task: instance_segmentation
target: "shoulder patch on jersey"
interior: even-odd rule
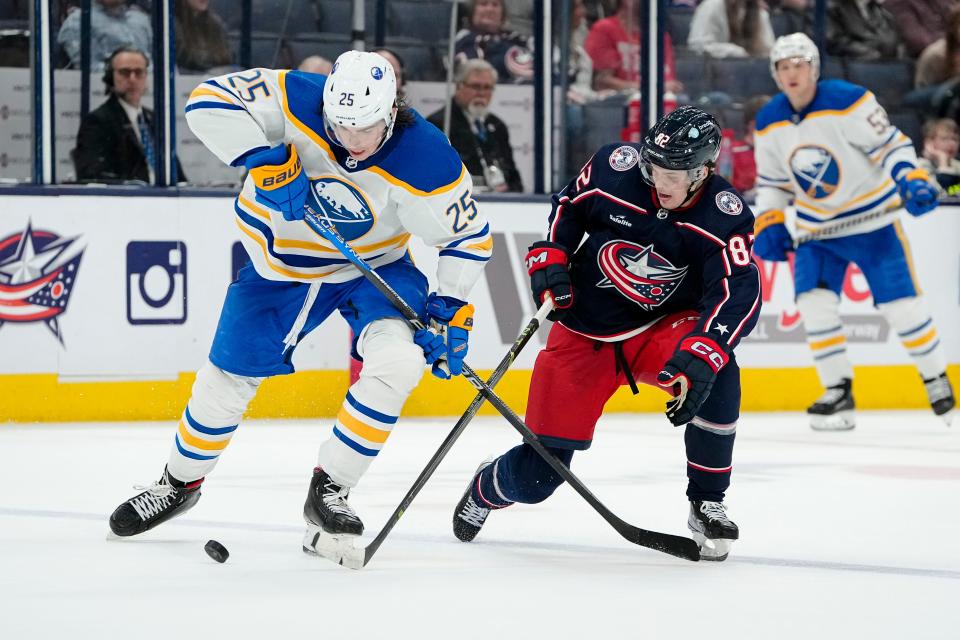
[[[626,171],[637,165],[639,158],[639,154],[635,148],[627,145],[622,145],[613,150],[609,157],[609,163],[612,168],[617,171]]]
[[[739,215],[743,210],[743,204],[740,198],[732,192],[728,191],[721,191],[715,195],[715,202],[718,209],[724,213],[731,215]]]

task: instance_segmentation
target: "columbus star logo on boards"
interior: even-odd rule
[[[25,230],[0,238],[0,328],[6,323],[22,323],[43,322],[63,345],[58,319],[66,310],[75,283],[84,249],[75,242],[80,237],[65,238],[46,230],[34,229],[28,220]]]

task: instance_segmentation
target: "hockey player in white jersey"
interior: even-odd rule
[[[260,383],[269,376],[292,373],[292,353],[301,339],[337,310],[357,335],[353,350],[365,362],[359,378],[347,392],[328,440],[321,445],[303,513],[307,523],[304,550],[322,552],[331,539],[360,535],[364,526],[346,499],[380,451],[398,420],[404,402],[431,363],[438,378],[460,374],[472,323],[473,307],[465,301],[493,250],[489,229],[472,198],[472,182],[459,157],[441,133],[398,99],[393,67],[378,54],[351,51],[339,56],[330,76],[256,68],[207,80],[193,91],[185,109],[192,132],[223,162],[250,170],[234,205],[235,221],[251,261],[229,288],[207,363],[199,371],[160,481],[119,506],[109,520],[112,531],[121,537],[139,534],[195,505],[202,483],[228,444]],[[400,314],[345,257],[304,223],[304,204],[328,219],[359,253],[433,328],[413,333]],[[428,295],[428,279],[411,262],[407,246],[411,233],[439,249],[438,289]]]
[[[939,193],[935,182],[918,164],[912,142],[892,124],[870,90],[841,80],[819,80],[819,53],[814,43],[803,33],[795,33],[778,38],[771,52],[771,72],[781,91],[757,114],[756,155],[758,178],[755,254],[767,261],[785,261],[795,242],[786,226],[785,209],[792,202],[796,209],[796,229],[800,242],[795,255],[795,291],[818,374],[827,392],[808,409],[813,429],[853,429],[852,366],[846,351],[846,341],[839,313],[840,293],[848,264],[853,262],[863,271],[877,307],[892,326],[920,371],[933,411],[949,422],[955,401],[938,335],[912,272],[910,251],[899,218],[901,208],[918,217],[937,208]]]

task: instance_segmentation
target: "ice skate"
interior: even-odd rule
[[[945,421],[948,426],[952,424],[953,412],[955,405],[955,399],[952,386],[946,374],[946,372],[937,377],[929,379],[924,379],[924,384],[931,407],[934,413]]]
[[[734,541],[739,538],[739,530],[736,524],[727,517],[724,504],[720,502],[708,501],[691,501],[688,519],[688,527],[692,533],[694,539],[700,547],[701,559],[707,561],[722,561],[726,559]]]
[[[829,387],[822,396],[806,410],[811,417],[810,425],[812,429],[819,431],[842,431],[851,430],[855,427],[854,410],[855,406],[852,391],[852,381],[848,378],[844,378],[839,384]]]
[[[460,500],[456,506],[453,518],[453,532],[458,539],[464,542],[470,542],[477,536],[492,509],[486,506],[479,506],[472,497],[472,490],[477,484],[481,472],[493,463],[494,458],[490,457],[480,464]]]
[[[166,467],[161,478],[149,487],[135,487],[146,490],[118,506],[109,519],[110,528],[115,535],[123,537],[133,536],[144,532],[163,522],[181,514],[193,507],[201,496],[200,487],[204,478],[187,483],[171,478]]]
[[[334,482],[322,468],[316,467],[313,474],[303,512],[307,526],[303,541],[303,552],[319,555],[338,563],[353,568],[360,568],[356,564],[362,565],[362,549],[357,548],[353,542],[363,533],[363,524],[347,501],[349,489]]]

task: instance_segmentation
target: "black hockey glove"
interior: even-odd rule
[[[566,250],[561,245],[546,241],[539,241],[530,246],[526,259],[526,264],[531,280],[531,287],[535,303],[539,309],[548,293],[553,299],[555,308],[548,316],[550,320],[558,320],[573,304],[574,294],[569,271],[569,260]]]
[[[674,354],[667,362],[657,378],[659,385],[672,391],[675,397],[666,403],[666,414],[671,423],[676,426],[684,425],[691,421],[709,395],[719,372],[730,358],[711,337],[703,334],[691,334],[683,339]]]

